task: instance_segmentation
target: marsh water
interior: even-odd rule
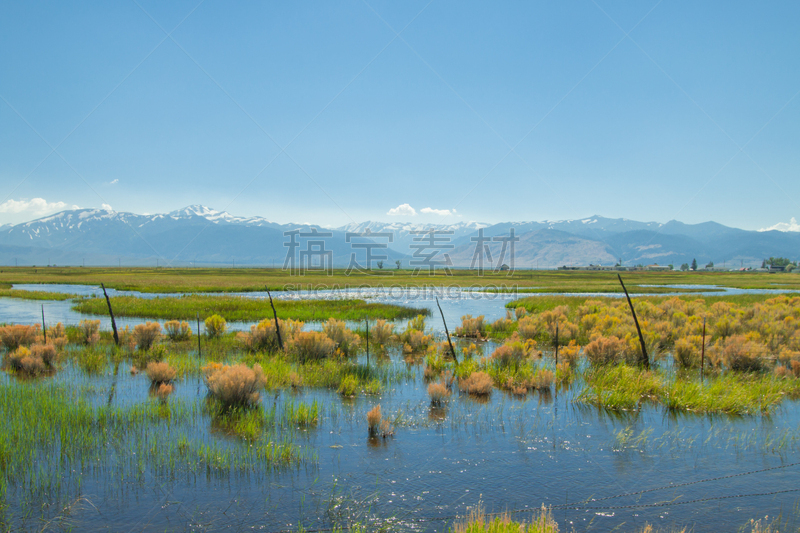
[[[785,402],[770,416],[738,417],[671,412],[648,404],[638,411],[612,412],[575,404],[575,387],[517,397],[495,390],[485,403],[455,393],[444,408],[431,407],[420,362],[407,362],[397,350],[371,360],[388,379],[381,395],[342,399],[334,390],[267,391],[261,395],[264,409],[317,400],[321,406],[318,426],[307,428],[282,427],[274,436],[305,447],[312,456],[299,466],[245,470],[221,474],[201,468],[165,468],[144,457],[134,461],[130,455],[148,452],[123,442],[108,451],[102,463],[79,464],[56,474],[74,502],[66,519],[58,509],[38,510],[16,520],[24,529],[41,529],[44,518],[61,517],[45,525],[54,529],[163,530],[245,530],[274,531],[321,530],[352,521],[391,524],[391,530],[446,531],[457,517],[480,503],[488,512],[511,511],[515,519],[528,520],[532,510],[549,505],[562,531],[633,531],[648,523],[662,528],[692,526],[694,531],[737,531],[753,518],[796,517],[800,491],[800,419],[797,402]],[[84,390],[94,403],[130,406],[152,401],[146,376],[129,374],[129,365],[123,362],[115,374],[110,364],[100,376],[90,376],[68,364],[48,380]],[[461,314],[484,315],[490,321],[505,315],[505,304],[516,296],[463,291],[398,299],[372,292],[374,299],[435,308],[438,295],[450,328],[460,323]],[[83,317],[69,310],[70,303],[0,299],[0,322],[39,323],[42,302],[49,322],[75,323]],[[146,431],[233,447],[248,445],[239,437],[219,431],[211,417],[199,408],[189,424],[159,424]],[[206,388],[198,377],[179,381],[170,403],[196,407],[205,403]],[[395,424],[393,437],[368,439],[365,413],[378,403]],[[8,490],[12,515],[33,501],[23,485]],[[93,291],[92,287],[61,286],[65,292]],[[437,332],[442,329],[436,313],[427,321]],[[488,355],[495,345],[485,342],[483,349]],[[300,292],[279,297],[308,297]],[[14,378],[3,374],[3,384]]]

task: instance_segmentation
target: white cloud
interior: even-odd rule
[[[33,199],[8,200],[0,205],[0,223],[16,223],[23,222],[68,209],[78,209],[78,205],[70,205],[64,202],[49,202],[42,198],[31,198]]]
[[[398,207],[390,209],[386,214],[390,216],[415,216],[417,211],[407,203],[398,206]]]
[[[450,210],[435,209],[428,207],[427,207],[420,210],[421,213],[429,214],[433,214],[441,216],[448,216],[452,214]]]
[[[771,231],[775,230],[785,232],[800,232],[800,225],[794,217],[792,217],[789,223],[781,222],[767,228],[760,229],[761,232],[767,231]]]
[[[103,203],[101,206],[101,208],[107,211],[113,211],[113,209],[109,204]]]
[[[112,180],[109,184],[112,185],[116,184],[120,181],[117,179]]]

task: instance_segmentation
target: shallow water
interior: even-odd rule
[[[695,531],[735,531],[751,518],[791,514],[799,498],[800,446],[798,402],[787,402],[770,417],[739,417],[672,414],[652,405],[637,412],[614,413],[575,405],[570,389],[547,395],[535,393],[522,399],[495,390],[487,403],[455,393],[444,409],[430,408],[420,365],[410,367],[411,377],[387,387],[381,395],[344,400],[333,391],[319,390],[265,392],[261,397],[265,409],[291,402],[318,400],[322,406],[319,426],[307,429],[285,428],[279,433],[316,451],[317,460],[276,472],[259,471],[218,475],[186,468],[165,472],[144,460],[141,472],[127,465],[130,444],[117,443],[105,463],[81,465],[60,474],[64,485],[81,483],[78,493],[90,502],[73,509],[69,523],[80,529],[237,530],[252,527],[266,531],[330,526],[332,521],[392,519],[412,530],[446,531],[454,519],[481,502],[487,511],[537,509],[543,504],[551,507],[563,530],[609,531],[621,524],[641,526],[646,522],[663,526],[693,525]],[[129,374],[129,364],[122,363],[115,378],[110,365],[101,376],[91,377],[70,366],[49,379],[87,390],[88,397],[97,405],[129,406],[152,401],[146,376]],[[193,423],[149,431],[168,431],[204,442],[247,446],[238,438],[214,432],[212,418],[202,412],[206,389],[199,379],[180,380],[171,401],[197,407],[200,413]],[[366,411],[380,403],[385,418],[404,414],[392,438],[369,440],[366,428]],[[409,368],[396,353],[380,365],[401,372]],[[709,481],[703,480],[767,469],[773,470]],[[9,502],[25,493],[9,491]],[[669,486],[701,481],[674,489]],[[590,500],[630,494],[599,501]]]
[[[407,365],[396,351],[378,363],[388,371],[411,376],[388,385],[381,395],[346,400],[329,390],[269,391],[262,394],[263,408],[317,399],[323,407],[317,428],[283,428],[276,433],[316,452],[316,460],[280,471],[260,470],[219,475],[189,468],[163,469],[144,459],[132,464],[130,443],[117,443],[102,464],[81,464],[58,474],[63,486],[75,487],[71,500],[77,501],[66,519],[50,523],[54,529],[213,530],[254,528],[263,531],[329,528],[334,521],[394,520],[396,530],[446,531],[454,519],[481,502],[487,511],[512,511],[551,506],[562,531],[634,530],[648,522],[659,527],[693,526],[694,531],[736,531],[752,518],[795,516],[800,494],[800,439],[798,402],[786,402],[771,416],[741,417],[674,414],[650,405],[637,412],[609,412],[574,404],[572,390],[560,390],[548,396],[536,392],[522,399],[495,390],[487,403],[455,393],[444,409],[431,409],[420,365]],[[129,406],[152,401],[146,376],[129,374],[130,365],[122,362],[115,377],[111,365],[99,376],[89,376],[69,365],[48,380],[85,390],[94,404]],[[229,446],[247,446],[240,438],[215,432],[212,418],[202,410],[207,389],[198,378],[179,381],[170,402],[195,408],[199,415],[190,423],[155,428],[151,431]],[[513,295],[470,295],[440,294],[440,300],[451,329],[468,313],[492,320],[505,315],[504,305]],[[0,299],[0,322],[39,323],[41,302]],[[404,415],[392,438],[372,440],[367,437],[366,412],[379,403],[385,416]],[[71,323],[84,317],[69,310],[69,302],[44,302],[47,321]],[[42,528],[41,514],[50,519],[61,509],[38,506],[38,510],[14,523],[26,529]],[[14,515],[21,511],[26,487],[11,488],[7,497]],[[411,305],[435,306],[435,300],[405,295]],[[439,331],[441,321],[436,313],[427,322]],[[514,517],[525,520],[531,515],[522,511]],[[280,297],[305,297],[301,292]],[[14,379],[3,374],[0,384]]]

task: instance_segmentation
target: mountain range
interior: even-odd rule
[[[424,256],[442,264],[446,253],[453,267],[481,266],[488,269],[501,263],[512,264],[510,235],[513,229],[513,265],[517,268],[552,268],[560,266],[612,265],[621,260],[623,265],[652,264],[678,266],[696,259],[701,266],[709,262],[725,267],[760,266],[763,258],[784,256],[795,260],[800,250],[800,232],[746,231],[711,222],[698,224],[642,222],[593,216],[578,220],[498,223],[461,222],[449,225],[399,222],[388,223],[372,221],[333,228],[307,224],[278,224],[261,217],[239,217],[196,204],[167,214],[144,215],[100,209],[69,210],[21,224],[0,226],[0,265],[39,265],[222,266],[296,266],[302,265],[365,268],[370,253],[373,269],[381,259],[385,268],[393,268],[398,260],[405,269],[416,264],[425,267]],[[435,231],[431,247],[431,228]]]

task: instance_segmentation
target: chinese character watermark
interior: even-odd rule
[[[415,249],[412,258],[409,262],[410,266],[414,267],[414,276],[426,268],[430,274],[434,274],[437,267],[443,267],[449,276],[451,273],[450,268],[454,265],[448,253],[442,253],[441,259],[435,257],[444,250],[454,249],[454,244],[450,243],[454,231],[450,230],[437,230],[433,228],[428,230],[416,230],[408,232],[412,235],[416,235],[412,239],[416,244],[410,244],[408,248]]]

